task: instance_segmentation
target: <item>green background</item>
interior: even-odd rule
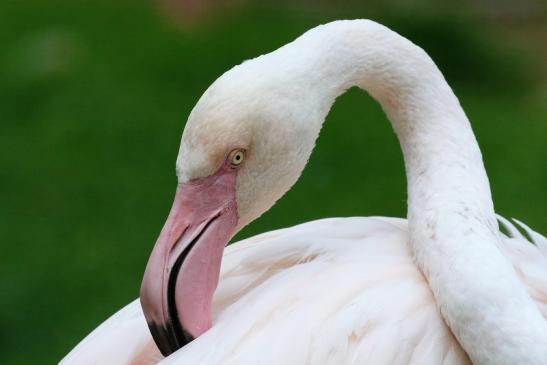
[[[0,5],[0,351],[2,364],[55,363],[105,318],[137,296],[145,262],[168,212],[176,183],[174,164],[185,119],[200,95],[215,78],[235,64],[281,46],[317,24],[340,18],[369,18],[380,21],[425,48],[434,58],[461,100],[481,144],[492,186],[497,212],[508,217],[517,217],[541,232],[547,233],[547,18],[543,1],[458,2],[457,6],[439,6],[439,2],[427,1],[311,2],[194,1],[160,0],[153,2],[123,1],[1,0]],[[244,237],[264,231],[328,216],[405,215],[405,183],[401,154],[395,137],[379,106],[365,93],[353,89],[339,99],[328,118],[311,161],[299,182],[274,208],[237,236]]]

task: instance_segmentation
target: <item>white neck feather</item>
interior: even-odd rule
[[[488,182],[479,148],[467,118],[454,94],[433,62],[421,48],[379,24],[369,21],[357,20],[334,22],[311,30],[292,43],[271,54],[274,60],[287,65],[286,71],[293,83],[302,85],[300,103],[309,103],[325,117],[336,97],[350,87],[358,86],[367,91],[379,102],[388,116],[398,136],[403,151],[408,181],[408,215],[412,250],[417,264],[425,274],[443,315],[454,333],[475,364],[537,364],[547,362],[547,324],[519,281],[510,263],[497,248],[500,240]],[[323,118],[316,118],[321,121],[314,127],[318,134]]]

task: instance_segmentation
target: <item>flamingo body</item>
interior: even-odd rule
[[[137,299],[111,317],[79,344],[61,363],[66,364],[190,364],[364,364],[471,364],[469,359],[443,320],[427,282],[412,260],[406,219],[380,217],[323,219],[258,235],[228,246],[223,257],[220,282],[214,298],[213,313],[213,328],[164,360],[154,345]],[[512,223],[498,218],[509,233],[503,237],[500,249],[510,261],[543,315],[547,319],[547,239],[524,226],[533,242],[529,242]]]

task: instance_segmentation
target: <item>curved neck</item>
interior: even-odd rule
[[[316,106],[325,117],[337,96],[352,86],[358,86],[370,93],[381,105],[388,116],[399,139],[403,151],[408,182],[408,213],[411,247],[417,264],[426,276],[442,313],[454,333],[475,364],[495,364],[535,363],[547,357],[547,327],[546,322],[518,279],[511,265],[496,247],[500,241],[489,185],[479,148],[467,118],[454,94],[433,62],[422,49],[388,29],[371,21],[358,20],[336,22],[315,28],[282,49],[282,54],[299,60],[288,72],[291,77],[305,83],[306,93],[301,102],[320,103]],[[318,132],[323,117],[316,127]]]

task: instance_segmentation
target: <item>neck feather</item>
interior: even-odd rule
[[[305,86],[307,94],[302,100],[320,104],[315,106],[325,117],[337,96],[354,85],[362,88],[378,101],[388,116],[399,139],[403,151],[408,182],[408,215],[411,245],[415,261],[427,278],[442,313],[454,333],[473,361],[479,364],[501,364],[530,363],[547,358],[547,327],[546,322],[518,279],[510,263],[498,250],[500,240],[488,181],[479,148],[467,118],[454,94],[433,62],[422,49],[381,25],[370,21],[357,20],[334,22],[314,29],[278,51],[279,63],[285,59],[300,60],[291,65],[291,77]]]

